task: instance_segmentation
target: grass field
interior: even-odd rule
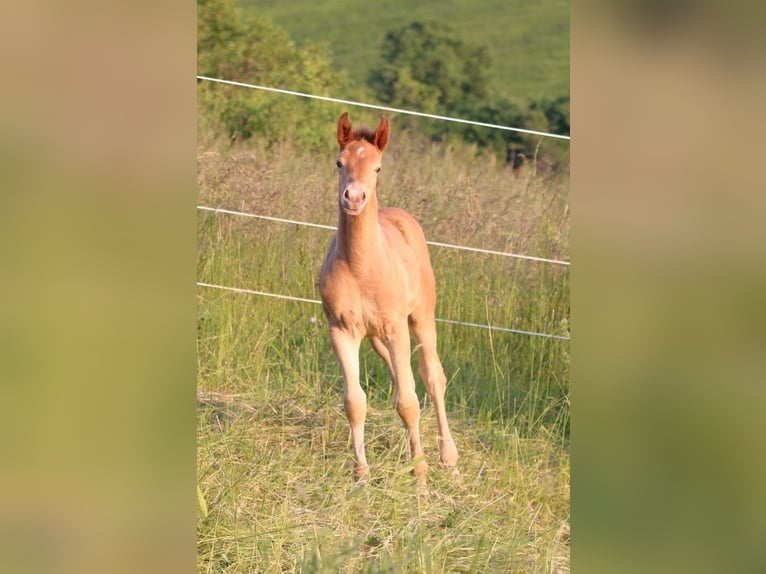
[[[364,85],[369,70],[379,62],[381,45],[386,32],[417,19],[439,20],[452,26],[463,41],[487,46],[492,57],[492,72],[495,88],[506,96],[533,99],[569,94],[569,0],[546,0],[535,2],[516,0],[452,0],[421,2],[403,2],[395,0],[381,0],[371,7],[347,0],[316,2],[297,0],[282,2],[271,0],[237,0],[244,14],[250,16],[267,16],[287,30],[298,46],[309,40],[329,47],[339,68],[346,70],[358,87]]]
[[[363,489],[353,484],[348,425],[343,412],[341,374],[330,349],[322,306],[200,287],[198,331],[198,571],[206,572],[569,572],[569,342],[439,323],[439,346],[448,380],[447,399],[449,417],[461,457],[458,477],[438,464],[435,416],[418,379],[418,393],[422,400],[422,439],[431,470],[425,491],[413,486],[402,426],[391,404],[392,388],[382,361],[365,344],[361,360],[362,383],[368,395],[367,448],[373,478]],[[520,177],[469,149],[443,147],[394,133],[384,160],[379,196],[381,205],[397,205],[413,212],[433,240],[568,260],[568,180],[538,177],[531,171]],[[337,222],[335,154],[307,154],[288,143],[267,149],[255,142],[229,149],[202,142],[198,159],[199,204],[331,225]],[[439,317],[568,336],[568,267],[431,247],[437,281]],[[315,281],[331,231],[200,211],[199,216],[199,281],[319,300]]]

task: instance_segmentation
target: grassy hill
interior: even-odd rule
[[[529,99],[569,94],[569,0],[543,0],[536,2],[517,0],[447,0],[416,2],[381,0],[372,5],[345,0],[330,0],[323,2],[304,0],[279,1],[273,0],[237,0],[245,16],[266,16],[287,30],[293,40],[301,46],[306,40],[326,45],[332,52],[338,67],[347,71],[357,88],[364,86],[369,69],[379,62],[380,47],[386,32],[418,19],[438,20],[452,26],[465,41],[487,46],[492,56],[492,71],[495,78],[495,88],[508,96]]]

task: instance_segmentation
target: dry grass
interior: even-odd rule
[[[421,430],[431,471],[426,491],[411,483],[403,431],[390,401],[392,389],[381,361],[364,347],[361,372],[369,403],[367,442],[373,477],[363,489],[352,483],[348,428],[343,412],[340,374],[329,347],[321,307],[201,288],[199,293],[198,476],[200,503],[198,542],[199,572],[567,572],[569,560],[568,346],[566,342],[439,325],[440,348],[448,378],[448,409],[461,457],[459,478],[439,467],[434,414],[425,398]],[[521,178],[468,150],[439,147],[401,137],[387,151],[380,190],[381,204],[403,206],[420,219],[430,239],[567,259],[568,216],[566,182],[531,175]],[[256,146],[222,152],[209,147],[199,151],[200,204],[332,225],[336,222],[334,152],[317,158],[286,144],[269,150]],[[438,316],[568,334],[568,268],[433,249],[439,295]],[[331,232],[227,216],[199,213],[199,280],[318,299],[314,282]]]
[[[324,406],[286,399],[278,402],[250,404],[245,397],[223,400],[203,394],[199,398],[199,479],[208,510],[199,517],[199,568],[201,572],[335,572],[380,571],[405,572],[562,572],[568,568],[568,459],[546,436],[524,439],[500,429],[482,428],[466,420],[456,420],[454,426],[462,447],[459,477],[433,463],[426,491],[413,487],[408,471],[403,431],[392,409],[371,409],[368,418],[368,448],[373,465],[372,478],[364,488],[352,485],[347,423],[338,401]],[[431,446],[427,455],[433,459],[436,453],[434,415],[427,408],[423,417],[423,432]]]

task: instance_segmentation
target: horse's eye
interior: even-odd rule
[[[340,160],[337,160],[336,163],[337,167],[340,168],[342,167],[342,164]]]
[[[381,171],[381,167],[379,165],[375,170],[376,174],[377,173]]]

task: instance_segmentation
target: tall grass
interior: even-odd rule
[[[425,398],[421,432],[431,471],[427,493],[411,488],[403,432],[391,404],[393,390],[382,361],[365,344],[361,357],[362,382],[368,396],[367,446],[373,477],[365,489],[354,488],[339,368],[329,346],[324,316],[319,305],[199,288],[199,572],[513,571],[542,572],[568,571],[568,342],[438,323],[439,348],[448,378],[447,404],[461,458],[459,479],[439,467],[434,414]],[[471,148],[440,146],[400,135],[386,152],[379,192],[380,204],[404,207],[420,220],[429,239],[556,258],[568,258],[567,180],[539,178],[531,171],[519,177]],[[200,204],[333,225],[337,221],[335,153],[309,154],[288,143],[266,148],[252,142],[247,148],[202,148],[197,162]],[[558,334],[568,334],[568,267],[431,247],[437,281],[439,317]],[[331,235],[329,231],[199,211],[199,279],[204,282],[318,299],[316,284],[319,267]]]

